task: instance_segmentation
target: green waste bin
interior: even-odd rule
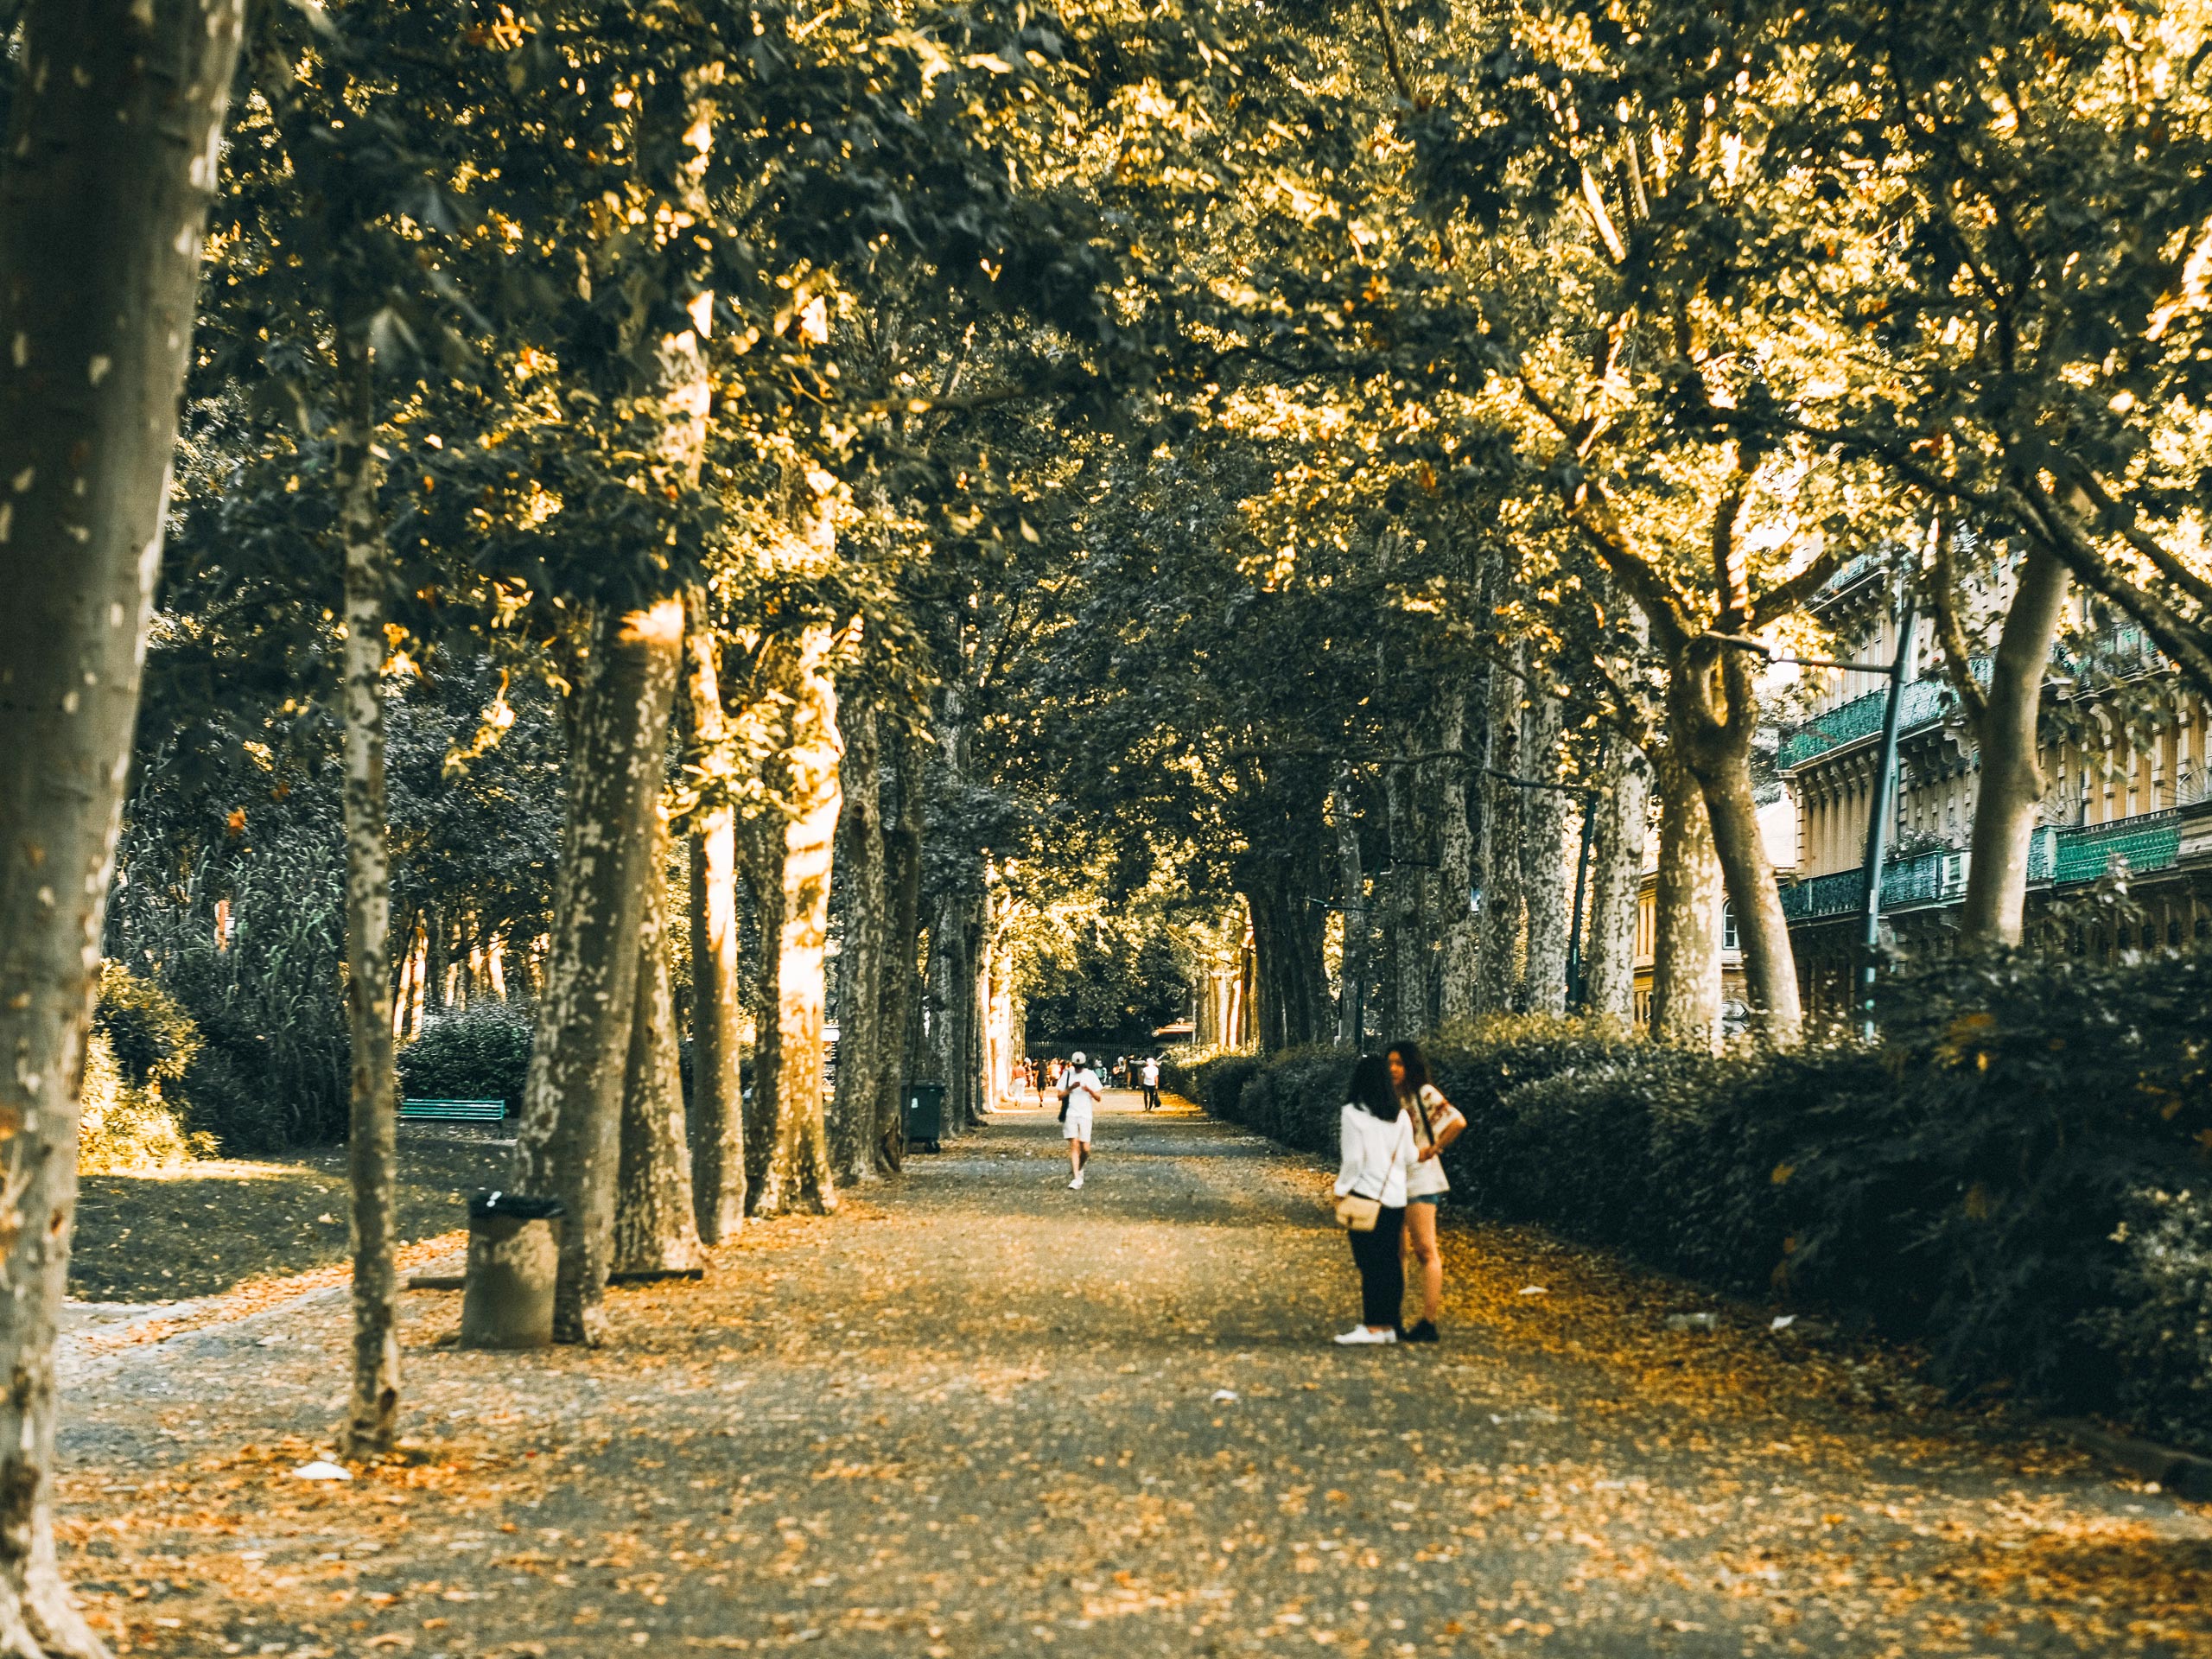
[[[909,1083],[906,1089],[905,1134],[909,1148],[926,1144],[929,1152],[939,1152],[945,1088],[942,1084]]]

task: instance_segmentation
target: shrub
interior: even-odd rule
[[[118,888],[110,919],[111,952],[163,992],[196,1026],[202,1046],[184,1066],[180,1090],[193,1122],[232,1152],[262,1152],[343,1138],[350,1099],[350,1041],[344,1004],[343,842],[336,824],[308,822],[268,846],[250,849],[173,887],[143,875]],[[227,938],[217,938],[214,889],[219,885],[231,901]]]
[[[197,1026],[178,1001],[152,981],[136,976],[119,962],[102,963],[92,1027],[107,1043],[109,1055],[122,1077],[138,1087],[180,1083],[204,1047]]]
[[[2212,1441],[2212,962],[2167,959],[2116,969],[2010,955],[1923,965],[1887,980],[1879,1049],[1847,1041],[1784,1053],[1686,1054],[1579,1021],[1503,1019],[1441,1034],[1427,1049],[1438,1083],[1471,1122],[1445,1159],[1458,1198],[1491,1217],[1531,1221],[1731,1289],[1808,1301],[1927,1344],[1936,1376],[1958,1391],[2001,1384],[2054,1406],[2120,1409],[2196,1446]],[[1187,1089],[1217,1112],[1297,1147],[1332,1155],[1347,1057],[1305,1051],[1207,1061]]]
[[[213,1137],[188,1131],[176,1109],[162,1097],[158,1083],[143,1084],[132,1082],[105,1034],[95,1029],[88,1045],[82,1088],[78,1165],[79,1174],[130,1174],[173,1167],[197,1158],[212,1157],[216,1150]]]
[[[519,1113],[531,1049],[532,1028],[529,1014],[521,1005],[486,999],[434,1018],[400,1052],[397,1065],[403,1090],[410,1098],[504,1098],[511,1116]]]

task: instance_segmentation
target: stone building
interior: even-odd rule
[[[2025,938],[2031,946],[2107,961],[2128,950],[2190,947],[2212,935],[2212,799],[2207,799],[2206,708],[2130,626],[2099,626],[2088,602],[2076,594],[2072,618],[2089,662],[2056,656],[2044,687],[2045,799],[2032,850]],[[1865,846],[1888,686],[1885,677],[1818,671],[1826,679],[1808,717],[1784,735],[1776,764],[1797,815],[1798,871],[1783,892],[1808,1014],[1835,1015],[1845,1008],[1861,944]],[[1924,618],[1916,630],[1903,702],[1892,848],[1882,883],[1885,928],[1906,949],[1945,949],[1965,893],[1977,779],[1976,745]],[[1886,570],[1864,559],[1841,571],[1814,606],[1849,661],[1890,661],[1897,645]],[[2123,871],[2126,901],[2084,902],[2103,877]],[[1968,602],[1993,613],[2007,588],[2002,570]]]

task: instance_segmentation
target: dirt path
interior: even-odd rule
[[[103,1624],[136,1650],[178,1655],[606,1655],[708,1650],[919,1655],[1531,1652],[1560,1655],[2212,1653],[2212,1528],[2203,1512],[2120,1484],[2039,1443],[1930,1408],[1879,1359],[1801,1342],[1725,1309],[1718,1333],[1669,1330],[1666,1316],[1713,1306],[1694,1292],[1514,1231],[1453,1231],[1446,1342],[1435,1349],[1338,1351],[1325,1341],[1357,1309],[1348,1252],[1321,1211],[1319,1171],[1187,1109],[1148,1117],[1111,1098],[1086,1191],[1069,1193],[1056,1127],[1045,1113],[1007,1116],[834,1218],[752,1226],[705,1285],[618,1292],[613,1346],[519,1359],[453,1351],[455,1297],[410,1296],[408,1366],[414,1454],[342,1485],[291,1479],[334,1421],[345,1333],[342,1293],[326,1291],[234,1321],[72,1363],[64,1553]]]

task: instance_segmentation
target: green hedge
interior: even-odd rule
[[[1927,1344],[1937,1376],[1959,1392],[2005,1386],[2048,1406],[2118,1412],[2165,1436],[2212,1449],[2212,962],[2165,959],[2118,969],[2007,957],[1922,967],[1888,982],[1878,1049],[1843,1043],[1780,1055],[1692,1056],[1569,1022],[1506,1021],[1439,1040],[1429,1051],[1439,1084],[1471,1121],[1446,1161],[1459,1198],[1487,1217],[1533,1222],[1729,1289],[1827,1311]],[[1350,1060],[1325,1050],[1216,1057],[1181,1071],[1173,1085],[1216,1112],[1288,1144],[1332,1156]]]

